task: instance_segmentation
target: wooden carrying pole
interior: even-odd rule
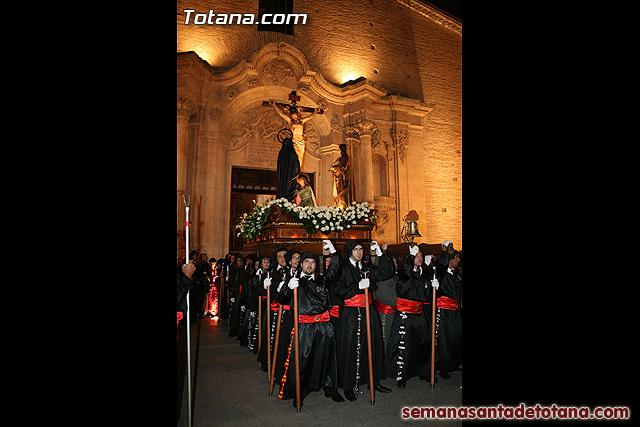
[[[272,396],[274,388],[275,382],[274,378],[275,376],[275,370],[278,351],[278,345],[279,341],[281,320],[282,312],[282,304],[279,304],[275,338],[274,343],[273,355],[272,360],[272,370],[270,373],[270,381],[269,396]]]
[[[299,334],[298,325],[299,321],[298,314],[298,291],[297,287],[293,289],[294,328],[295,350],[295,363],[296,371],[295,369],[296,391],[296,408],[297,412],[301,412],[300,383],[299,355]]]
[[[258,332],[257,330],[258,336],[258,352],[260,351],[262,342],[262,327],[261,323],[262,315],[262,302],[261,304],[262,297],[259,291],[257,296],[258,300]],[[258,369],[261,369],[261,364],[259,361],[258,365]]]
[[[368,288],[365,288],[365,305],[367,328],[367,338],[368,356],[369,378],[370,400],[371,405],[374,405],[375,401],[375,388],[373,372],[372,353],[372,347],[370,319],[370,314],[369,293]]]

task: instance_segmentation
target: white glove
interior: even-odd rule
[[[271,284],[272,279],[270,277],[266,277],[268,278],[265,278],[263,283],[264,289],[267,289]]]
[[[420,250],[418,246],[419,245],[414,245],[413,247],[409,247],[409,251],[410,255],[414,256],[418,255],[417,254]]]
[[[235,303],[235,298],[230,298],[230,302],[233,303]]]
[[[290,279],[290,280],[288,283],[288,287],[293,290],[299,286],[299,278],[294,277]]]
[[[277,292],[280,292],[282,288],[285,283],[285,282],[283,279],[279,284],[277,288]]]
[[[246,311],[246,307],[245,306],[241,306],[240,308],[241,312],[245,312]]]
[[[432,285],[436,290],[439,289],[439,283],[436,277],[434,275],[434,277],[431,284],[432,284]]]
[[[361,290],[369,287],[369,279],[367,278],[363,278],[365,279],[361,279],[359,283],[359,289],[361,289]]]
[[[376,254],[378,257],[382,256],[382,252],[379,245],[378,244],[376,240],[372,241],[371,248],[370,248],[372,251],[375,250]]]
[[[326,240],[323,240],[324,244],[325,244],[323,249],[325,250],[329,250],[330,254],[332,254],[336,252],[336,250],[330,240]]]
[[[424,258],[424,265],[427,266],[431,263],[432,255],[425,255]]]
[[[262,268],[259,268],[256,273],[256,276],[260,276],[262,273]]]

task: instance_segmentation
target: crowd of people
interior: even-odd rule
[[[274,250],[272,256],[229,254],[217,261],[192,250],[189,263],[178,266],[178,323],[217,316],[228,324],[230,336],[256,355],[259,365],[271,382],[271,393],[279,385],[278,399],[292,399],[296,407],[294,340],[294,293],[297,293],[300,388],[300,406],[309,393],[323,391],[325,396],[337,402],[357,400],[361,385],[373,386],[378,393],[393,392],[379,382],[383,379],[394,378],[398,388],[405,388],[408,380],[415,377],[428,381],[431,368],[431,341],[435,338],[435,369],[440,379],[450,379],[449,372],[462,368],[461,253],[454,249],[451,241],[444,241],[439,256],[424,255],[418,245],[410,245],[404,261],[399,266],[398,257],[385,254],[386,246],[373,241],[369,249],[358,240],[347,241],[340,256],[330,240],[324,240],[324,249],[330,253],[322,258],[322,267],[318,256],[282,247]],[[365,292],[369,294],[369,306],[373,381],[370,385]],[[432,309],[434,288],[436,297],[435,336],[432,336]],[[187,289],[189,289],[190,319],[184,319]],[[371,250],[371,261],[365,261],[365,250]]]

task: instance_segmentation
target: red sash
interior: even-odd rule
[[[344,300],[344,306],[353,307],[365,307],[365,295],[363,294],[356,294],[355,296],[349,299]],[[372,303],[373,301],[371,293],[369,293],[369,302]]]
[[[329,311],[325,311],[324,313],[316,315],[299,315],[299,320],[298,318],[299,323],[313,323],[326,322],[330,321],[330,316]]]
[[[334,317],[339,318],[339,306],[333,306],[330,310],[330,316]]]
[[[396,301],[396,307],[398,311],[402,311],[406,313],[415,314],[422,313],[422,307],[423,303],[419,301],[414,301],[401,298],[398,297]]]
[[[270,305],[271,311],[278,311],[280,305],[277,301],[273,300]],[[285,310],[290,310],[290,306],[288,305],[282,305],[282,309]]]
[[[376,308],[380,313],[389,314],[393,314],[396,309],[396,307],[387,305],[375,299],[374,304]]]
[[[458,301],[452,298],[444,296],[442,296],[437,299],[437,307],[443,308],[446,309],[454,310],[458,309],[459,305],[458,306]]]

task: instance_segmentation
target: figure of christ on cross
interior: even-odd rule
[[[301,167],[302,167],[305,148],[305,141],[303,137],[304,123],[312,119],[317,114],[324,114],[324,109],[299,106],[296,104],[300,99],[295,90],[289,94],[290,104],[277,103],[272,100],[264,101],[262,105],[271,105],[278,113],[282,117],[289,123],[293,136],[293,145]],[[303,117],[301,113],[312,113]]]

